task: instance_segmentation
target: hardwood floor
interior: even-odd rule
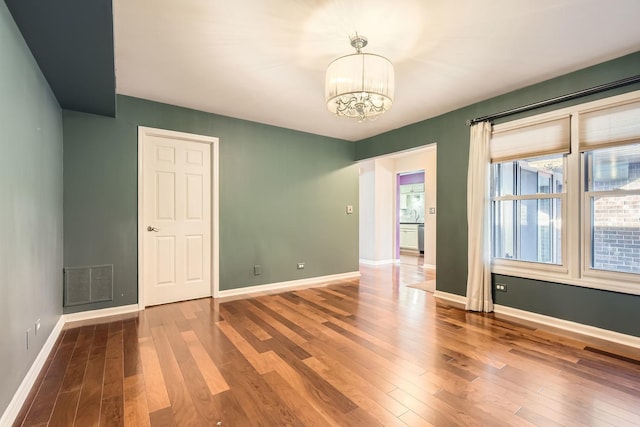
[[[203,299],[148,308],[139,313],[87,323],[68,324],[51,354],[46,367],[15,425],[32,426],[83,426],[102,425],[153,426],[335,426],[452,426],[456,425],[523,426],[640,425],[640,353],[636,350],[575,335],[560,334],[500,317],[467,312],[436,301],[431,293],[407,286],[427,280],[430,273],[417,266],[362,267],[362,279],[330,284],[324,287],[225,301]]]

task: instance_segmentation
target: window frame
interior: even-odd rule
[[[625,190],[621,189],[607,190],[589,191],[587,187],[587,174],[592,172],[592,170],[588,170],[585,158],[588,152],[596,150],[589,150],[581,153],[580,165],[582,164],[580,181],[583,211],[582,218],[582,249],[583,253],[581,267],[582,276],[587,278],[615,280],[620,279],[633,281],[640,273],[636,273],[597,269],[591,267],[593,259],[592,257],[593,249],[591,245],[592,233],[591,225],[593,219],[592,215],[591,202],[591,197],[607,196],[612,197],[633,195],[640,196],[640,189]],[[628,145],[640,145],[640,138],[637,143]]]
[[[591,252],[590,199],[595,192],[586,191],[585,184],[586,169],[579,143],[580,115],[596,110],[636,101],[640,101],[640,90],[639,90],[533,116],[500,124],[494,126],[494,132],[522,127],[563,116],[570,115],[571,143],[570,152],[564,156],[563,190],[561,194],[562,214],[561,246],[562,258],[562,265],[498,258],[493,257],[494,239],[494,224],[493,217],[494,201],[506,198],[494,196],[493,182],[491,182],[490,207],[491,220],[487,222],[491,228],[488,232],[491,240],[491,273],[520,277],[597,289],[640,295],[640,274],[595,269],[591,268]],[[535,195],[534,199],[548,199],[553,193]],[[623,194],[637,194],[639,190],[615,190]],[[632,144],[633,139],[619,145]],[[569,222],[568,218],[577,218],[578,221]],[[605,191],[606,195],[613,195],[613,191]],[[589,148],[584,151],[590,151],[595,148]],[[634,141],[640,142],[640,138]]]
[[[564,224],[566,223],[566,202],[567,204],[566,177],[565,171],[567,165],[566,156],[563,156],[563,191],[559,193],[545,193],[509,195],[498,196],[495,187],[496,180],[493,177],[493,167],[490,175],[491,183],[491,196],[490,200],[491,206],[491,247],[492,251],[491,256],[493,265],[500,266],[518,266],[521,268],[529,268],[537,270],[551,270],[560,273],[566,273],[567,269],[566,264],[566,245],[563,244],[566,240],[566,233]],[[553,199],[560,199],[562,209],[561,216],[561,224],[562,226],[560,235],[562,244],[561,251],[561,258],[562,262],[560,264],[539,262],[535,261],[528,261],[520,259],[511,259],[494,256],[494,248],[496,231],[494,219],[496,202],[511,201],[516,202],[530,200],[550,200]],[[514,178],[514,188],[521,186],[521,180],[517,180],[518,173],[514,170],[513,174]],[[516,245],[519,247],[521,241],[521,234],[518,226],[515,237]],[[518,159],[521,160],[529,160],[537,157],[531,157],[526,159]],[[492,165],[503,163],[506,162],[497,162]],[[528,169],[532,171],[540,172],[534,169]],[[538,157],[549,157],[548,155]],[[520,192],[520,187],[518,190],[513,190]],[[519,217],[514,214],[514,218]]]

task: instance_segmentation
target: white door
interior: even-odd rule
[[[198,136],[143,128],[140,133],[142,154],[141,171],[142,210],[139,224],[142,228],[141,257],[143,305],[146,306],[211,296],[211,146],[206,139],[200,141]]]

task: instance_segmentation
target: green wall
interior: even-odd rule
[[[358,169],[354,161],[354,143],[211,114],[124,96],[117,96],[117,118],[111,118],[70,111],[63,111],[64,133],[64,188],[65,228],[64,265],[69,267],[105,264],[114,264],[114,301],[65,308],[69,312],[137,303],[137,129],[139,125],[219,137],[220,144],[220,289],[224,290],[358,271]],[[353,215],[346,215],[345,208],[349,203],[357,209]],[[262,265],[262,275],[253,276],[254,264]],[[304,270],[296,270],[296,262],[306,262]]]
[[[4,413],[13,396],[60,317],[62,309],[62,120],[60,108],[6,7],[5,2],[0,2],[0,131],[0,198],[2,205],[0,212],[0,416]],[[35,335],[35,321],[41,319],[41,329]],[[30,349],[26,345],[26,332],[29,328]]]
[[[548,316],[594,326],[640,337],[640,296],[623,294],[614,292],[534,280],[500,275],[492,276],[493,283],[497,282],[507,284],[508,292],[494,292],[494,301],[498,304],[538,313]]]
[[[438,290],[465,296],[467,268],[466,187],[468,159],[469,131],[465,120],[498,112],[636,75],[640,73],[640,52],[632,54],[506,94],[377,136],[356,142],[356,161],[437,142],[438,146],[437,155],[438,172],[437,183],[437,205],[438,209],[436,254]],[[497,295],[496,303],[639,336],[640,332],[640,297],[563,285],[549,286],[540,281],[539,286],[525,288],[522,280],[504,281],[510,285],[508,294]],[[640,89],[637,84],[503,119],[494,123],[507,121],[626,92]],[[598,312],[578,314],[573,310],[562,311],[558,306],[558,300],[563,304],[573,304],[584,307],[599,307]],[[613,320],[602,318],[605,311],[617,312]]]

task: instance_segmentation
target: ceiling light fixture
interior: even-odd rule
[[[368,43],[366,38],[357,34],[350,38],[352,46],[356,49],[356,53],[336,59],[327,67],[325,85],[325,97],[328,110],[336,115],[357,119],[360,123],[366,119],[372,120],[392,107],[394,95],[394,69],[392,63],[383,56],[360,52]]]

